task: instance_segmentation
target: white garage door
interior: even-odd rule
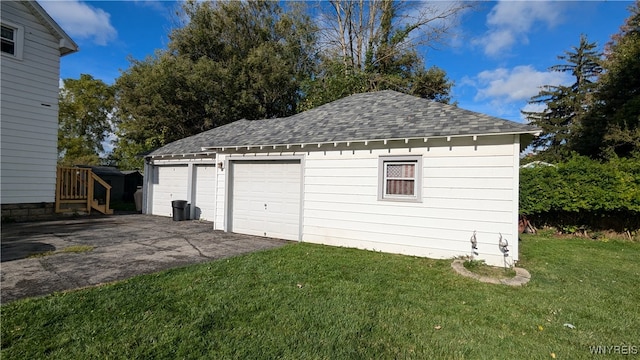
[[[188,200],[187,195],[188,168],[185,164],[184,166],[154,166],[153,170],[152,191],[152,195],[153,199],[151,212],[153,215],[172,216],[172,210],[171,201],[176,200]]]
[[[196,183],[195,192],[196,190],[195,199],[195,219],[214,221],[215,195],[215,189],[216,169],[215,165],[196,165],[195,170]]]
[[[231,198],[231,209],[230,228],[232,232],[292,240],[298,240],[300,231],[301,169],[299,161],[257,161],[253,162],[234,162],[232,173],[233,180]]]

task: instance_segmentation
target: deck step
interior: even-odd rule
[[[94,199],[92,203],[92,209],[94,209],[103,214],[104,214],[108,215],[113,214],[113,209],[109,209],[107,205],[105,204],[100,205],[98,201]]]

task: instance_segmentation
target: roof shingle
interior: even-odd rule
[[[538,130],[531,126],[506,120],[389,90],[375,92],[356,94],[289,117],[263,120],[240,120],[169,144],[151,152],[148,156],[201,153],[203,148],[320,143],[430,137],[470,135],[482,135],[506,133],[534,133]]]

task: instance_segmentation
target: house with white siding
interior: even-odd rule
[[[187,200],[190,204],[191,217],[213,221],[214,229],[261,236],[435,258],[449,258],[472,254],[470,239],[475,232],[477,258],[484,259],[488,264],[501,265],[518,261],[519,153],[539,131],[529,126],[392,91],[382,91],[353,95],[290,117],[252,121],[241,120],[168,144],[146,156],[143,213],[171,216],[173,200]],[[501,237],[509,242],[507,254],[500,250],[499,243]]]
[[[78,51],[77,45],[36,1],[1,1],[0,6],[1,34],[0,135],[0,197],[3,219],[37,218],[48,213],[53,213],[55,198],[57,150],[58,110],[58,94],[61,57]]]

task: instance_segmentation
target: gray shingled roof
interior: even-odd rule
[[[301,144],[412,138],[511,133],[534,133],[538,130],[531,126],[478,113],[389,90],[384,91],[356,94],[289,117],[263,120],[240,120],[169,144],[150,153],[149,156],[203,153],[202,148],[212,148],[246,146]]]

